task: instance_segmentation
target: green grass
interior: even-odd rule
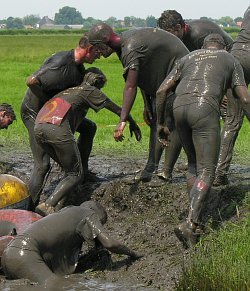
[[[228,223],[218,232],[213,233],[209,237],[202,241],[195,251],[192,253],[190,262],[191,263],[184,267],[183,276],[175,289],[179,291],[184,290],[197,291],[195,290],[204,291],[246,291],[250,290],[250,249],[249,245],[250,239],[250,214],[238,224]]]
[[[44,60],[51,54],[61,50],[68,50],[75,47],[81,35],[27,35],[16,35],[12,36],[0,36],[0,59],[1,57],[0,69],[2,73],[0,76],[0,102],[6,102],[12,104],[17,115],[17,121],[12,124],[7,131],[1,130],[0,143],[12,147],[19,146],[28,147],[28,137],[27,132],[20,118],[20,107],[23,96],[26,90],[25,80],[31,73],[38,69]],[[125,130],[125,139],[123,143],[116,143],[113,138],[113,131],[119,120],[118,116],[104,109],[97,114],[90,109],[87,117],[96,122],[98,128],[93,151],[100,152],[107,152],[111,149],[123,153],[129,153],[132,149],[136,152],[143,152],[147,154],[149,129],[142,124],[143,139],[140,143],[136,142],[134,138],[130,138],[128,129]],[[98,60],[90,66],[98,66],[107,76],[108,82],[103,90],[107,96],[119,105],[122,105],[122,96],[124,81],[122,77],[122,66],[114,53],[111,58]],[[143,104],[142,98],[139,93],[132,111],[132,114],[138,123],[143,124],[142,112]]]
[[[6,131],[2,129],[0,137],[0,144],[11,146],[28,147],[28,139],[27,132],[20,118],[20,106],[24,94],[26,90],[25,79],[33,72],[38,69],[42,62],[51,54],[61,50],[69,50],[77,45],[80,35],[71,34],[73,35],[0,35],[0,68],[1,72],[0,79],[0,102],[7,102],[12,104],[17,114],[17,121]],[[141,126],[143,137],[142,141],[138,143],[134,138],[130,138],[128,129],[125,130],[125,139],[123,143],[115,143],[113,137],[113,131],[118,121],[118,117],[104,109],[97,114],[90,109],[87,117],[96,122],[98,129],[94,145],[93,152],[106,152],[113,151],[127,154],[133,151],[137,153],[147,154],[148,144],[149,128],[144,124],[142,115],[143,107],[143,101],[139,92],[137,98],[132,110],[132,115]],[[110,58],[97,60],[93,65],[99,67],[107,75],[108,83],[103,90],[107,96],[119,105],[122,105],[122,94],[124,81],[122,77],[122,66],[114,53]],[[249,127],[249,123],[245,120],[236,143],[234,159],[235,162],[248,163],[250,156],[248,146],[250,142]]]

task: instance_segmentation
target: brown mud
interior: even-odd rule
[[[173,183],[167,184],[157,177],[153,177],[152,181],[147,183],[139,182],[133,178],[145,165],[146,158],[102,156],[97,155],[90,158],[90,169],[104,180],[97,183],[87,182],[79,186],[77,190],[73,193],[69,202],[77,205],[86,200],[91,199],[101,202],[107,209],[109,217],[105,227],[112,236],[123,241],[127,245],[144,256],[140,259],[133,262],[125,256],[111,255],[103,250],[95,251],[86,249],[77,271],[77,276],[81,275],[83,279],[90,280],[94,279],[106,281],[125,285],[132,284],[141,290],[148,289],[173,290],[180,275],[188,253],[175,236],[173,231],[174,227],[184,220],[187,214],[188,204],[188,196],[186,192],[185,177],[185,171],[177,167],[173,174]],[[218,229],[225,221],[233,219],[240,219],[244,209],[241,204],[246,194],[250,189],[250,166],[240,166],[232,165],[229,178],[231,182],[229,186],[213,188],[208,197],[206,205],[202,212],[202,220],[206,226],[205,230],[208,234],[210,229]],[[9,173],[21,178],[24,182],[28,182],[32,166],[32,159],[29,153],[13,153],[3,158],[8,160],[0,162],[0,173]],[[46,184],[42,198],[43,201],[52,191],[62,174],[55,164]],[[0,276],[0,281],[4,282],[4,276]],[[179,165],[184,164],[180,160]]]

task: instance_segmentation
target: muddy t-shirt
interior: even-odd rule
[[[138,82],[138,86],[150,96],[155,97],[156,92],[160,85],[171,70],[177,60],[187,54],[188,50],[178,38],[167,32],[157,28],[139,28],[137,29],[133,29],[122,33],[121,38],[122,42],[121,47],[121,51],[118,55],[124,68],[124,75],[125,79],[129,69],[130,70],[135,70],[139,72]]]
[[[220,27],[215,23],[209,20],[193,20],[187,23],[187,30],[184,35],[183,41],[184,43],[190,51],[195,51],[193,50],[201,49],[203,45],[203,42],[206,36],[212,33],[216,33],[222,36],[226,45],[226,49],[228,50],[232,47],[233,41],[229,34],[228,34]]]
[[[86,115],[89,108],[92,108],[96,112],[104,108],[106,103],[109,99],[105,94],[95,87],[84,83],[81,85],[76,87],[70,88],[56,95],[52,100],[55,98],[61,98],[65,100],[71,104],[71,107],[66,116],[69,121],[72,132],[75,132],[78,127]]]
[[[82,83],[85,70],[84,65],[75,63],[74,53],[74,49],[69,51],[65,51],[59,52],[55,54],[48,58],[40,68],[40,69],[33,74],[40,82],[42,90],[51,98],[56,94],[68,88],[80,85]]]
[[[177,97],[174,103],[174,108],[188,104],[197,103],[201,104],[206,103],[210,104],[213,108],[219,112],[219,105],[224,94],[229,87],[233,88],[236,86],[245,86],[244,76],[242,68],[239,62],[230,54],[223,50],[210,50],[200,49],[202,50],[197,50],[182,58],[177,64],[170,74],[168,78],[179,82],[175,92]]]
[[[250,82],[250,31],[250,5],[245,12],[242,24],[241,29],[234,43],[231,51],[232,55],[238,59],[241,64],[243,68],[244,73],[246,82],[248,85]]]
[[[100,220],[92,209],[81,207],[71,206],[63,209],[57,213],[49,215],[33,224],[22,234],[17,236],[8,247],[13,247],[21,249],[20,252],[21,255],[21,250],[26,250],[36,252],[41,256],[44,261],[54,273],[63,275],[73,273],[76,267],[83,241],[86,241],[93,244],[93,241],[103,230]]]

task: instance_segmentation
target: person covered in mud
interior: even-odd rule
[[[173,111],[176,127],[180,137],[182,145],[187,155],[188,161],[187,183],[190,202],[189,213],[187,219],[176,228],[175,232],[178,238],[183,242],[185,246],[189,246],[196,242],[197,236],[201,232],[200,215],[204,200],[212,185],[215,174],[215,169],[217,164],[220,142],[220,103],[227,89],[231,87],[236,96],[242,103],[247,112],[250,112],[250,97],[248,94],[241,65],[233,56],[224,50],[225,43],[222,37],[218,34],[210,34],[205,38],[203,48],[195,51],[182,58],[177,64],[161,85],[157,93],[158,135],[161,142],[166,146],[168,142],[169,129],[164,125],[164,103],[169,90],[176,86],[176,98],[173,105]]]
[[[156,91],[177,60],[188,53],[187,49],[179,39],[173,35],[158,28],[146,28],[134,29],[124,32],[120,35],[116,34],[111,27],[104,23],[100,23],[92,27],[87,33],[90,43],[102,46],[100,49],[104,57],[108,57],[112,52],[116,52],[124,68],[125,87],[123,93],[123,103],[120,121],[114,133],[114,137],[116,141],[123,141],[123,132],[126,125],[126,120],[135,100],[137,92],[137,86],[141,89],[144,101],[144,120],[150,127],[150,135],[148,161],[145,167],[138,178],[143,181],[150,181],[153,173],[158,167],[159,162],[162,152],[162,148],[156,138],[156,111],[155,107]]]
[[[81,161],[81,156],[74,137],[75,132],[85,116],[90,107],[97,112],[104,108],[120,116],[121,112],[121,108],[113,102],[103,93],[99,90],[103,87],[106,82],[106,76],[98,69],[94,67],[86,70],[83,82],[80,86],[70,88],[56,95],[46,103],[39,112],[36,118],[34,132],[37,143],[46,153],[60,165],[65,173],[64,177],[60,182],[52,194],[44,203],[40,203],[36,208],[36,212],[42,215],[53,213],[56,209],[60,209],[70,193],[84,178],[84,174]],[[128,119],[130,123],[130,131],[132,137],[133,132],[137,140],[141,140],[141,131],[131,116]]]
[[[100,54],[97,48],[89,43],[87,37],[82,37],[79,41],[78,46],[74,49],[67,51],[62,51],[54,54],[46,60],[41,67],[28,78],[26,83],[29,88],[26,92],[21,105],[21,118],[29,133],[29,139],[34,161],[34,166],[30,177],[29,190],[32,198],[30,210],[34,210],[39,201],[40,195],[43,188],[44,179],[50,168],[49,157],[37,143],[34,136],[34,126],[36,117],[38,112],[45,103],[56,94],[68,88],[80,85],[83,81],[83,77],[85,72],[84,63],[93,63],[95,59],[99,58]],[[80,134],[78,140],[78,146],[80,150],[85,175],[85,179],[91,178],[91,174],[88,170],[88,159],[92,148],[93,140],[96,130],[96,124],[85,118],[77,130]]]
[[[229,169],[233,154],[234,145],[243,122],[244,112],[240,100],[232,96],[233,92],[229,91],[227,94],[231,98],[228,98],[228,107],[226,119],[224,125],[221,136],[221,144],[218,163],[216,171],[216,177],[214,183],[215,186],[217,186],[229,184],[229,180],[227,175]],[[250,5],[245,12],[242,23],[241,28],[231,50],[231,54],[241,63],[244,73],[245,81],[248,87],[250,80],[250,16]]]
[[[0,129],[7,129],[8,127],[8,126],[12,124],[15,119],[16,121],[16,116],[14,111],[11,105],[10,105],[6,103],[2,103],[1,105],[0,103]]]
[[[209,20],[193,20],[188,22],[188,23],[184,21],[182,15],[175,10],[166,10],[162,12],[162,13],[157,22],[158,27],[173,34],[182,40],[185,45],[186,45],[190,52],[202,48],[204,39],[208,35],[212,33],[216,33],[222,36],[226,45],[226,50],[229,51],[233,44],[233,40],[230,35],[223,30],[220,26],[213,22]],[[176,131],[172,131],[170,138],[171,142],[165,152],[165,158],[163,168],[158,174],[159,177],[167,181],[172,182],[172,173],[177,160],[182,148],[180,140],[178,135]],[[226,95],[221,103],[221,115],[224,121],[225,120],[227,109],[227,100]]]
[[[142,256],[127,247],[121,242],[111,237],[103,227],[107,220],[107,214],[103,206],[97,202],[91,201],[87,201],[78,206],[72,206],[66,207],[58,212],[41,219],[34,223],[21,234],[16,236],[14,240],[10,243],[3,253],[2,262],[3,270],[7,278],[14,279],[25,278],[42,285],[46,287],[53,286],[53,282],[56,282],[58,278],[64,275],[71,274],[75,271],[79,258],[83,243],[85,242],[92,247],[99,245],[113,253],[127,255],[134,261]]]

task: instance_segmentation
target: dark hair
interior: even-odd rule
[[[201,47],[205,48],[209,47],[208,46],[212,44],[216,45],[216,46],[218,49],[223,48],[226,46],[225,42],[223,38],[220,34],[212,33],[214,34],[210,34],[206,36],[203,42],[203,46]]]
[[[100,23],[91,27],[89,31],[85,34],[88,38],[90,43],[95,45],[101,42],[106,43],[109,41],[110,36],[113,32],[113,30],[110,26],[105,23]]]
[[[86,35],[84,35],[80,38],[79,43],[79,47],[83,48],[87,48],[90,44],[88,39]]]
[[[94,86],[100,89],[104,86],[107,80],[106,76],[104,74],[101,70],[96,67],[90,67],[85,71],[84,80],[83,78],[83,83],[86,83],[92,86]]]
[[[0,103],[0,111],[5,111],[5,114],[10,117],[13,119],[11,120],[16,120],[16,116],[14,111],[11,105],[10,105],[6,103],[2,103],[1,105]]]
[[[178,24],[180,24],[182,28],[183,27],[185,26],[185,23],[182,17],[182,15],[175,10],[165,10],[161,15],[157,22],[157,26],[160,28],[164,30],[167,30],[173,28]]]

